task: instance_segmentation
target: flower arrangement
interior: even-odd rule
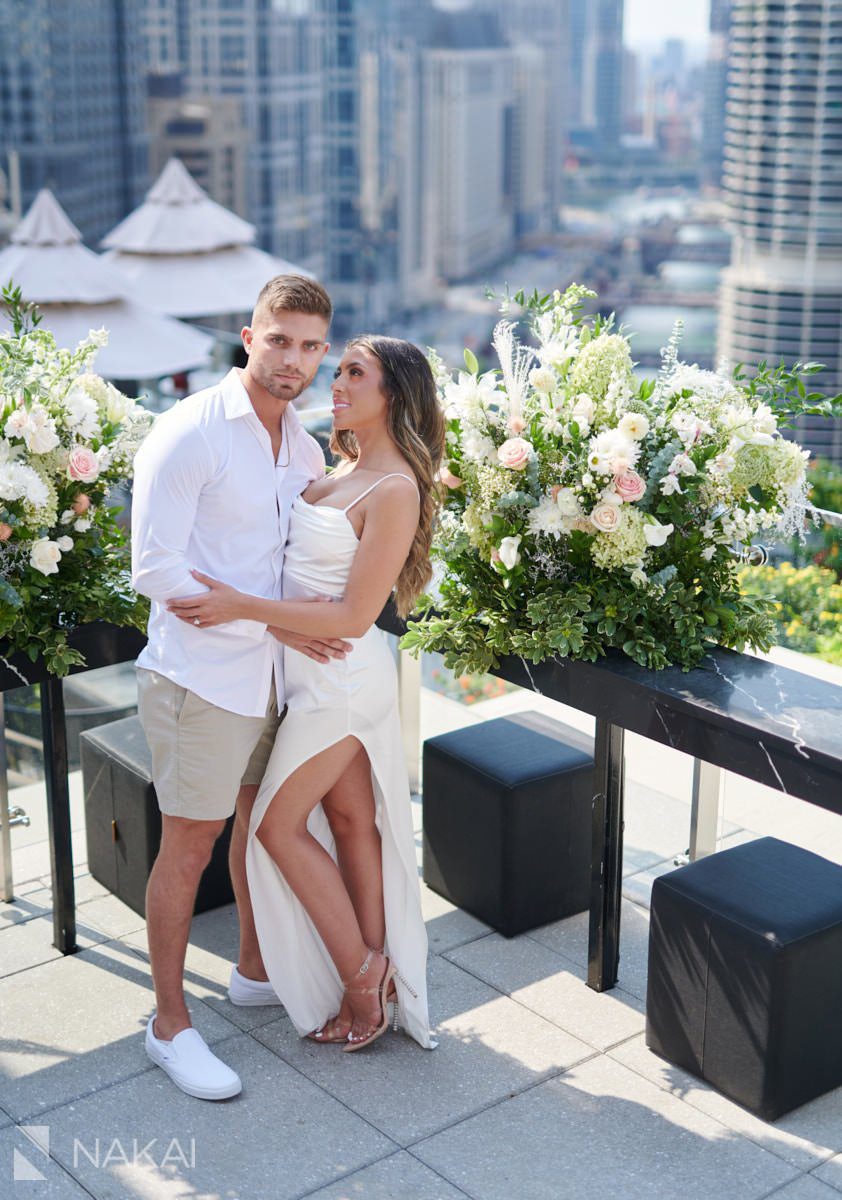
[[[73,352],[57,348],[53,335],[39,328],[39,314],[21,299],[20,291],[10,286],[3,291],[3,303],[10,320],[11,332],[0,333],[0,633],[6,652],[23,651],[32,661],[42,655],[49,671],[60,676],[85,659],[68,642],[68,633],[77,625],[96,619],[144,627],[146,606],[131,590],[127,546],[115,517],[120,507],[108,507],[109,491],[131,477],[133,457],[152,421],[148,411],[89,370],[94,356],[107,339],[105,331],[92,332]]]
[[[580,309],[595,294],[575,284],[562,294],[511,297],[527,314],[536,349],[519,342],[512,321],[498,323],[493,340],[500,368],[480,374],[474,354],[465,351],[465,369],[453,377],[432,353],[447,421],[446,461],[440,476],[444,494],[434,554],[440,577],[436,599],[427,598],[404,639],[404,648],[442,651],[456,672],[487,672],[504,653],[535,661],[557,656],[592,660],[614,649],[651,668],[696,666],[711,641],[733,648],[770,646],[774,627],[770,603],[740,590],[737,569],[759,535],[791,534],[803,526],[806,499],[805,452],[780,432],[800,412],[828,413],[834,403],[806,390],[801,375],[820,369],[817,364],[770,370],[763,365],[751,379],[725,376],[682,363],[678,358],[679,329],[666,347],[659,378],[636,383],[629,340],[606,319],[584,320]]]

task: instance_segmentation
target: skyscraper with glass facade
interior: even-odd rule
[[[826,392],[842,391],[842,0],[795,0],[761,3],[756,0],[733,0],[724,146],[723,187],[734,237],[731,266],[724,272],[720,301],[719,352],[732,363],[819,361],[828,367],[815,381]],[[842,424],[806,416],[797,432],[800,441],[842,463]]]
[[[320,21],[323,0],[200,0],[143,0],[143,27],[148,68],[182,71],[187,95],[229,97],[239,101],[243,122],[250,134],[246,163],[248,211],[258,230],[259,243],[270,252],[324,275],[325,147],[322,111],[324,85],[324,33]]]
[[[42,186],[52,188],[88,243],[94,244],[139,202],[148,183],[143,98],[143,56],[139,29],[128,0],[87,0],[83,3],[66,3],[61,0],[0,0],[0,161],[5,165],[9,154],[17,155],[20,167],[22,207],[26,209]]]

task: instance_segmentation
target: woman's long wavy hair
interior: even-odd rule
[[[422,351],[407,341],[379,335],[363,335],[350,340],[347,348],[362,347],[378,358],[382,371],[382,387],[387,399],[387,423],[389,434],[413,470],[420,493],[420,516],[413,542],[396,584],[396,607],[401,617],[407,617],[432,576],[430,549],[438,500],[437,476],[444,451],[445,426],[430,365]],[[352,462],[359,458],[359,448],[352,430],[338,430],[332,435],[330,446],[333,453]]]

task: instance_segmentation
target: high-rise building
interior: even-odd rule
[[[451,281],[464,280],[504,258],[514,247],[514,185],[512,158],[516,97],[514,75],[514,55],[502,36],[497,22],[491,12],[437,12],[430,44],[424,53],[425,96],[429,182],[434,191],[437,268],[442,277]]]
[[[432,186],[424,171],[426,135],[423,122],[421,56],[428,25],[429,5],[412,0],[320,0],[325,51],[324,106],[325,193],[327,206],[325,276],[335,303],[337,332],[343,334],[357,329],[383,327],[399,312],[425,304],[435,292]]]
[[[612,157],[618,151],[622,133],[624,0],[584,0],[584,12],[575,10],[581,0],[572,0],[571,19],[577,38],[582,35],[581,98],[581,127],[590,133],[593,148],[599,158]]]
[[[94,244],[139,202],[148,183],[146,155],[142,45],[129,0],[89,0],[71,5],[58,0],[0,0],[0,162],[5,163],[10,152],[19,164],[22,203],[25,210],[43,186],[53,190],[87,242]]]
[[[735,0],[732,10],[724,154],[723,187],[734,237],[731,266],[724,271],[720,302],[719,353],[732,363],[820,361],[828,368],[813,381],[830,394],[842,390],[842,38],[842,4],[837,0],[781,3]],[[842,462],[842,424],[803,417],[796,436],[813,449]]]
[[[726,100],[729,33],[733,0],[710,0],[708,52],[705,66],[702,146],[704,175],[707,182],[717,185],[721,182]]]
[[[149,162],[151,176],[156,179],[172,156],[178,158],[200,186],[220,204],[248,219],[247,169],[250,133],[243,124],[241,106],[236,97],[204,95],[196,98],[185,95],[181,73],[161,73],[148,76],[147,116],[150,135]]]
[[[518,98],[518,142],[523,137],[530,143],[521,157],[532,173],[531,195],[528,205],[519,200],[516,214],[517,232],[557,227],[564,198],[564,166],[567,130],[570,108],[570,57],[568,42],[571,19],[567,0],[520,0],[516,5],[509,0],[494,0],[494,8],[507,41],[518,54],[515,81]],[[538,173],[533,153],[539,128],[543,133],[543,165]],[[491,0],[478,0],[478,7],[491,8]],[[538,195],[543,195],[544,210],[538,212]]]
[[[236,100],[250,137],[245,167],[248,217],[257,226],[260,245],[274,255],[299,263],[323,277],[325,212],[323,119],[324,55],[323,29],[320,21],[323,0],[201,0],[144,0],[142,25],[149,71],[175,70],[183,73],[186,94],[192,99],[215,97]]]

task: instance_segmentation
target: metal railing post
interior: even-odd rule
[[[698,758],[694,759],[692,791],[689,856],[691,862],[716,852],[718,838],[722,781],[722,773],[721,769]]]
[[[4,706],[3,697],[0,692],[0,901],[9,902],[13,900],[13,881],[10,827],[10,816],[8,796],[7,758],[6,748]]]

